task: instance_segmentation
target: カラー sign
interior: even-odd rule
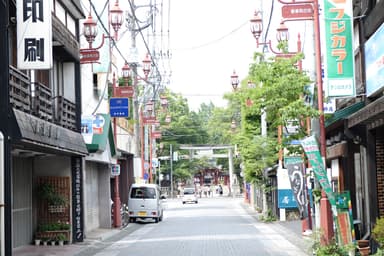
[[[52,68],[52,23],[50,1],[40,0],[17,0],[17,45],[18,55],[17,64],[19,69],[48,69]]]
[[[327,87],[327,95],[331,97],[355,96],[354,65],[353,38],[353,13],[351,0],[324,0],[324,25],[326,62],[325,79]]]

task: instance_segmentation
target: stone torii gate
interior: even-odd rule
[[[230,190],[229,194],[230,196],[234,196],[240,192],[239,189],[237,182],[235,182],[235,177],[233,173],[234,169],[233,158],[233,151],[235,147],[232,145],[180,145],[179,149],[185,150],[189,150],[189,155],[190,159],[205,156],[213,158],[228,158],[229,174],[229,180],[230,184],[229,189]],[[200,151],[208,151],[219,150],[221,149],[225,149],[227,150],[227,154],[208,154],[196,155],[195,152]]]

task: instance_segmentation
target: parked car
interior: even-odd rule
[[[153,219],[156,223],[163,220],[163,204],[162,200],[166,197],[161,196],[161,192],[157,184],[132,184],[129,193],[128,204],[129,216],[130,222],[134,222],[138,219]]]
[[[187,203],[191,203],[193,202],[197,204],[198,203],[198,199],[197,194],[195,188],[184,188],[182,196],[182,202],[183,204]]]

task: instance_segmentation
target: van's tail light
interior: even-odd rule
[[[129,211],[129,215],[133,215],[135,213],[133,211]]]
[[[157,215],[157,212],[152,212],[152,215],[155,216]]]

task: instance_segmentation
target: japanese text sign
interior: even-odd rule
[[[324,0],[324,16],[325,20],[324,25],[325,34],[326,68],[327,93],[329,97],[355,96],[354,66],[353,37],[353,13],[351,0]]]
[[[317,142],[314,136],[310,136],[302,140],[301,144],[310,163],[317,179],[327,196],[329,201],[332,206],[336,206],[335,196],[332,190],[332,188],[327,176],[326,170],[324,165],[323,160],[320,154]]]
[[[51,9],[50,5],[51,1],[47,0],[17,0],[17,40],[18,60],[17,64],[19,69],[50,69],[52,66],[52,30]]]

